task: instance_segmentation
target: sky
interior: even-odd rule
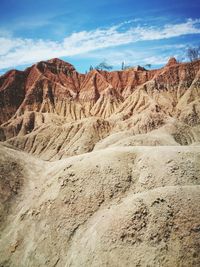
[[[151,64],[153,68],[166,64],[168,58],[174,56],[181,61],[187,61],[186,54],[188,47],[194,47],[200,45],[200,5],[199,0],[136,0],[51,0],[0,0],[0,75],[13,68],[19,69],[23,69],[39,61],[45,60],[57,57],[62,59],[74,65],[77,70],[83,73],[89,69],[90,65],[95,66],[104,60],[115,69],[120,69],[123,61],[127,65],[131,66]]]

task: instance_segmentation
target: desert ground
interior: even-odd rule
[[[139,67],[128,71],[107,73],[93,70],[85,76],[77,73],[75,69],[67,63],[56,59],[36,64],[24,72],[12,72],[0,77],[1,117],[0,140],[0,267],[87,267],[91,266],[98,267],[196,267],[200,266],[200,92],[200,62],[179,64],[172,58],[163,69],[148,71]]]

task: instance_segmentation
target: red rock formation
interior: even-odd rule
[[[168,64],[167,62],[166,66],[170,66],[174,65],[178,63],[176,59],[177,58],[172,57],[168,60]]]
[[[52,59],[47,61],[42,61],[23,71],[11,71],[1,77],[0,78],[0,109],[1,113],[0,118],[0,124],[6,121],[14,115],[16,111],[18,115],[23,114],[25,110],[32,111],[51,112],[66,115],[65,110],[69,104],[74,102],[76,104],[77,102],[86,103],[87,114],[102,95],[110,95],[113,100],[113,95],[119,97],[120,101],[125,97],[131,94],[136,86],[140,85],[153,78],[156,72],[157,71],[147,71],[140,68],[136,70],[118,71],[110,72],[94,70],[85,75],[83,74],[79,74],[72,65],[59,59]]]
[[[0,124],[6,121],[15,114],[16,110],[17,110],[24,99],[25,97],[25,73],[20,71],[12,70],[0,77]]]
[[[88,117],[95,116],[103,118],[108,118],[112,115],[118,119],[127,121],[128,125],[132,127],[139,123],[141,129],[148,129],[142,131],[147,131],[159,125],[163,120],[165,116],[170,116],[178,118],[190,124],[199,123],[200,111],[198,103],[199,95],[198,91],[194,91],[199,87],[200,65],[200,61],[189,63],[177,63],[176,58],[171,58],[165,67],[157,70],[146,70],[140,67],[129,69],[130,70],[108,72],[106,71],[93,70],[86,74],[79,74],[72,65],[56,58],[46,61],[42,61],[23,71],[11,71],[0,77],[0,123],[8,122],[2,126],[4,130],[0,129],[1,135],[4,139],[4,135],[11,137],[21,133],[25,134],[35,128],[38,124],[33,122],[31,112],[50,113],[64,117],[67,122]],[[24,118],[21,116],[28,111]],[[148,112],[148,116],[143,114],[144,112]],[[6,122],[12,117],[12,121]],[[133,120],[128,123],[129,119]]]

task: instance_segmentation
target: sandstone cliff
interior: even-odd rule
[[[0,128],[0,139],[6,141],[15,146],[32,153],[43,155],[46,148],[52,145],[52,151],[46,159],[53,159],[55,155],[61,157],[76,154],[93,149],[96,143],[112,133],[127,130],[131,130],[133,134],[144,134],[168,124],[174,125],[169,131],[179,144],[190,144],[194,142],[199,142],[198,132],[200,119],[200,95],[199,91],[200,71],[200,61],[189,63],[179,63],[173,58],[161,69],[147,71],[143,68],[109,72],[93,70],[86,74],[79,74],[72,65],[61,60],[55,59],[40,62],[22,72],[12,71],[0,77],[0,95],[1,107],[0,120],[2,124]],[[74,149],[71,145],[65,146],[68,138],[72,142],[71,136],[73,132],[74,145],[78,140],[79,149]],[[81,141],[87,131],[90,145]],[[183,129],[182,138],[178,138],[178,131],[174,127]],[[92,135],[95,124],[99,125]],[[42,147],[38,147],[42,141]]]

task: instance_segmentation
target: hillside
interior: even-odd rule
[[[127,70],[110,72],[93,70],[86,74],[81,74],[70,64],[59,59],[53,59],[37,63],[23,71],[11,70],[0,77],[0,222],[0,267],[49,267],[88,266],[172,267],[196,267],[200,265],[200,150],[200,60],[189,63],[179,63],[172,57],[162,69],[149,70],[139,67]]]
[[[97,143],[109,135],[128,130],[134,142],[148,145],[152,142],[135,136],[139,134],[145,134],[153,130],[164,127],[165,133],[171,136],[170,140],[162,140],[162,134],[157,142],[168,142],[165,144],[190,144],[199,141],[199,128],[200,108],[199,104],[200,96],[199,89],[200,61],[178,64],[175,59],[170,59],[167,65],[162,69],[149,71],[139,68],[132,70],[108,72],[94,70],[85,75],[78,73],[71,64],[55,59],[44,62],[40,62],[22,72],[12,70],[0,78],[1,120],[0,134],[2,142],[6,140],[14,146],[31,153],[38,155],[47,160],[61,158],[91,151]]]

